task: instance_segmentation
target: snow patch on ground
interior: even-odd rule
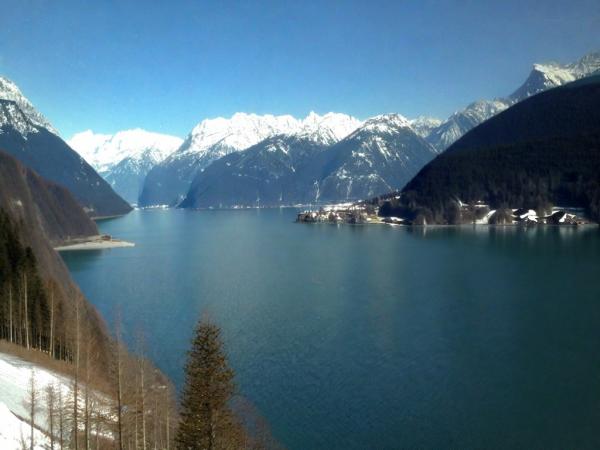
[[[8,450],[13,449],[21,449],[23,440],[29,445],[30,427],[28,422],[29,414],[26,403],[29,393],[30,380],[33,371],[35,378],[35,384],[38,395],[38,411],[35,418],[35,424],[37,429],[34,433],[35,449],[49,448],[49,439],[40,430],[48,431],[48,421],[43,394],[45,387],[53,385],[61,389],[65,398],[67,397],[70,389],[70,382],[68,378],[17,357],[4,353],[0,353],[0,448]]]

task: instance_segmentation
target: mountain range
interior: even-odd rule
[[[124,214],[131,208],[115,191],[132,204],[143,206],[165,205],[194,207],[271,206],[313,202],[333,202],[366,198],[382,192],[399,189],[425,164],[474,127],[532,95],[594,73],[600,69],[600,53],[592,53],[571,64],[562,65],[557,63],[535,64],[525,83],[505,98],[476,101],[443,121],[428,116],[409,120],[398,114],[385,114],[363,121],[341,113],[312,114],[300,120],[287,114],[280,116],[237,113],[230,118],[205,119],[195,126],[185,139],[136,129],[119,132],[113,135],[96,134],[89,130],[75,135],[67,142],[63,141],[51,124],[22,94],[16,85],[6,78],[0,78],[0,147],[46,178],[70,189],[89,215],[94,217]]]
[[[245,206],[275,206],[363,198],[396,186],[403,186],[418,169],[436,155],[432,147],[414,133],[408,120],[398,115],[382,115],[367,121],[347,136],[340,140],[341,133],[334,134],[326,121],[320,121],[318,127],[292,134],[280,134],[264,140],[242,152],[232,153],[214,162],[195,176],[188,194],[180,206],[195,208]]]
[[[310,140],[298,139],[294,119],[289,116],[280,116],[276,121],[271,117],[265,132],[259,133],[265,126],[256,116],[238,114],[229,120],[204,121],[192,131],[180,149],[174,153],[150,172],[144,187],[142,205],[162,204],[195,207],[241,206],[303,203],[307,201],[335,201],[350,200],[370,195],[376,189],[398,188],[415,174],[419,167],[441,152],[471,129],[529,96],[591,74],[600,69],[600,53],[592,53],[571,64],[562,65],[557,63],[535,64],[525,83],[506,98],[476,101],[442,121],[427,116],[403,122],[403,133],[405,137],[409,134],[408,129],[428,143],[431,148],[424,150],[422,141],[412,135],[400,152],[394,153],[392,160],[378,157],[378,153],[364,153],[363,148],[392,147],[397,136],[392,132],[370,136],[367,128],[352,140],[349,135],[339,139],[344,142],[334,149],[328,149]],[[211,163],[229,153],[253,150],[245,157],[238,155],[227,158],[212,167]],[[255,117],[251,125],[237,126],[249,117]],[[270,135],[261,143],[260,136]],[[312,161],[308,162],[305,155],[311,155]],[[245,141],[239,134],[250,137]],[[371,145],[365,144],[369,139],[373,141]],[[367,156],[361,162],[361,155]],[[305,151],[298,149],[304,145]]]
[[[305,119],[297,119],[289,115],[276,116],[236,113],[230,119],[220,118],[203,120],[193,129],[179,149],[151,170],[147,176],[139,203],[143,206],[162,204],[171,206],[179,204],[185,197],[197,173],[201,172],[213,162],[232,153],[244,150],[268,138],[278,135],[292,135],[306,138],[325,146],[342,138],[358,127],[361,123],[358,119],[342,114],[330,113],[323,116],[311,113]]]
[[[150,132],[140,129],[133,129],[119,132],[113,135],[95,133],[90,130],[75,134],[66,142],[76,151],[109,183],[116,192],[131,204],[137,204],[146,175],[152,168],[181,146],[183,139],[173,136]]]

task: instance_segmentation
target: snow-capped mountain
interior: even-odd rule
[[[306,136],[286,135],[278,135],[266,139],[244,151],[232,153],[215,161],[203,170],[197,173],[185,198],[179,206],[193,208],[248,206],[269,206],[290,205],[298,203],[307,203],[314,200],[313,183],[320,176],[313,169],[317,167],[314,163],[317,156],[328,148],[328,145]]]
[[[31,120],[19,107],[14,101],[0,101],[0,132],[1,134],[4,127],[11,127],[21,135],[25,140],[30,133],[37,133],[38,129]]]
[[[587,55],[573,63],[564,65],[554,62],[543,64],[534,64],[532,71],[523,85],[512,94],[509,98],[514,102],[520,101],[530,96],[551,88],[563,85],[567,83],[590,75],[600,71],[600,52],[595,52]]]
[[[427,141],[433,145],[440,152],[446,149],[468,131],[512,105],[531,96],[551,88],[559,86],[590,75],[600,71],[600,51],[586,55],[574,63],[562,65],[558,63],[534,64],[533,68],[525,82],[514,92],[509,97],[492,100],[482,100],[472,103],[463,110],[456,112],[438,127],[432,130],[426,137]]]
[[[323,201],[331,201],[365,199],[388,191],[402,188],[421,168],[435,156],[435,149],[415,133],[409,120],[398,114],[385,114],[368,119],[361,127],[327,151],[327,162],[324,166],[323,176],[319,183],[319,199]]]
[[[112,190],[110,186],[99,176],[93,168],[89,165],[57,135],[44,127],[32,121],[31,114],[26,114],[15,101],[0,100],[0,148],[17,159],[26,166],[34,170],[43,177],[67,188],[90,215],[95,217],[125,214],[131,210],[130,206]]]
[[[0,99],[12,101],[16,104],[25,116],[27,116],[33,125],[40,126],[57,135],[59,134],[52,126],[50,123],[42,114],[38,112],[32,104],[21,92],[17,85],[7,78],[0,76]]]
[[[308,139],[314,142],[325,145],[330,145],[339,141],[361,126],[362,122],[354,117],[344,114],[331,112],[321,116],[311,111],[309,115],[298,123],[298,129],[287,134],[298,136],[299,138]]]
[[[170,154],[179,148],[183,142],[181,138],[173,136],[151,132],[140,129],[133,129],[119,132],[113,135],[107,134],[98,134],[88,130],[76,134],[66,142],[100,173],[106,172],[126,158],[139,159],[150,159],[156,162],[160,162]]]
[[[433,130],[438,127],[443,123],[441,119],[425,116],[420,116],[416,118],[409,120],[411,126],[417,135],[425,139],[431,132]]]
[[[75,134],[68,142],[71,146],[107,180],[116,192],[131,203],[137,203],[138,198],[146,175],[152,168],[181,146],[183,140],[178,137],[151,132],[140,129],[134,129],[119,132],[113,135],[95,133],[90,130]]]
[[[469,105],[463,110],[456,112],[438,127],[433,129],[425,139],[440,152],[448,147],[468,131],[488,119],[509,107],[511,102],[500,99],[490,101],[486,100],[477,101]]]
[[[344,114],[330,113],[323,116],[311,112],[305,119],[297,119],[289,115],[276,116],[236,113],[230,118],[207,119],[199,123],[190,133],[180,148],[155,167],[148,173],[140,199],[140,205],[147,206],[160,204],[175,205],[182,201],[188,191],[196,173],[205,169],[215,160],[232,153],[242,151],[272,136],[281,135],[304,137],[314,142],[329,144],[337,141],[351,132],[361,124],[360,120]]]
[[[280,135],[266,139],[244,151],[231,154],[214,162],[203,171],[198,172],[185,199],[179,206],[195,208],[243,206],[271,206],[313,203],[323,201],[338,201],[371,197],[390,188],[400,188],[427,162],[435,155],[433,148],[414,132],[409,121],[400,115],[391,114],[375,117],[365,122],[362,126],[340,141],[336,139],[323,140],[323,132],[312,134]]]

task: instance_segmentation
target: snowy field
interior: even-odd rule
[[[28,421],[29,415],[27,400],[30,390],[30,379],[34,372],[35,385],[39,395],[37,413],[35,417],[36,427],[34,434],[35,449],[42,449],[50,448],[50,439],[39,430],[47,431],[48,427],[47,422],[46,405],[43,392],[48,385],[53,385],[62,390],[65,398],[68,394],[70,382],[68,378],[6,353],[0,353],[0,448],[4,450],[21,449],[24,442],[29,449],[30,425]]]

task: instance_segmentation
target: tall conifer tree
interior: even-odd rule
[[[206,319],[201,319],[197,325],[185,369],[186,380],[181,405],[181,419],[178,430],[176,440],[178,448],[188,450],[234,448],[235,444],[241,438],[239,425],[235,421],[228,403],[234,394],[235,388],[233,380],[234,374],[229,366],[224,352],[220,328]]]

